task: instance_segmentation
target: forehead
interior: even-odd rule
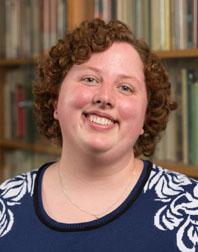
[[[79,65],[74,65],[72,68],[76,70],[76,71],[89,69],[93,68],[98,69],[98,71],[104,74],[111,74],[115,76],[118,75],[122,75],[133,76],[140,80],[140,81],[144,81],[144,66],[142,61],[138,53],[134,47],[128,43],[124,42],[114,42],[112,46],[106,50],[102,52],[97,53],[93,53],[89,59],[85,62]]]
[[[131,63],[135,63],[142,67],[143,67],[143,64],[141,59],[138,53],[134,47],[128,43],[124,42],[114,42],[109,48],[102,52],[97,53],[93,53],[91,57],[88,61],[90,62],[92,61],[96,61],[96,62],[104,59],[108,60],[108,59],[114,63],[117,61],[120,63],[125,63],[125,64],[129,61]]]

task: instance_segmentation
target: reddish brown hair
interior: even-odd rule
[[[154,54],[143,40],[138,40],[125,24],[119,21],[111,21],[107,23],[99,19],[93,19],[95,20],[82,22],[79,27],[66,34],[64,40],[59,40],[57,44],[50,49],[49,55],[38,64],[36,79],[33,86],[33,92],[35,100],[35,113],[39,132],[44,135],[49,139],[54,140],[62,146],[62,136],[58,120],[54,120],[54,105],[58,98],[60,86],[71,67],[75,64],[79,64],[83,63],[89,59],[93,53],[101,52],[106,50],[115,42],[126,42],[130,44],[136,49],[140,56],[144,65],[145,82],[147,87],[148,103],[144,127],[144,134],[139,137],[134,147],[135,156],[142,155],[149,156],[153,154],[156,144],[160,137],[160,133],[165,130],[168,120],[170,112],[176,108],[176,104],[171,99],[170,84],[166,69],[159,58]]]

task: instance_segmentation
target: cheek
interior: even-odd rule
[[[92,93],[88,90],[83,89],[85,88],[79,88],[78,86],[78,88],[66,90],[63,90],[62,94],[59,98],[58,104],[59,110],[63,110],[66,112],[70,113],[70,110],[73,109],[80,109],[84,107],[86,105],[91,102],[92,98]]]
[[[85,106],[91,102],[92,100],[92,93],[88,90],[86,90],[82,88],[83,89],[79,89],[77,92],[73,92],[73,94],[71,98],[70,96],[70,101],[74,108],[79,109],[83,108]]]
[[[146,103],[141,102],[137,100],[132,100],[134,101],[123,101],[120,103],[119,110],[120,117],[124,120],[132,120],[136,120],[138,124],[140,123],[141,125],[144,121],[145,117],[146,106]],[[135,121],[133,121],[134,124]]]
[[[125,101],[121,101],[119,108],[119,113],[121,118],[126,120],[132,118],[134,118],[136,116],[137,112],[137,105],[133,102]]]

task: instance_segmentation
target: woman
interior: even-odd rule
[[[106,24],[102,20],[96,19],[89,22],[84,22],[76,29],[66,35],[64,40],[60,40],[50,51],[48,57],[39,65],[37,78],[34,85],[35,109],[39,131],[50,139],[59,144],[62,148],[60,160],[56,162],[45,164],[37,171],[30,172],[4,182],[1,186],[1,202],[0,247],[1,251],[164,251],[198,251],[198,226],[197,222],[198,204],[198,186],[197,182],[182,175],[165,170],[147,161],[140,159],[140,155],[148,156],[152,155],[161,132],[165,130],[169,114],[176,106],[170,95],[170,84],[166,71],[158,57],[154,55],[143,41],[137,40],[128,28],[122,23],[118,21],[112,21]]]

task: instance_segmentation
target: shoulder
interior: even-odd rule
[[[34,184],[36,176],[38,171],[36,170],[34,171],[23,173],[12,178],[8,179],[1,184],[0,187],[0,198],[5,199],[9,199],[10,201],[14,201],[19,200],[27,193],[31,195],[33,194]]]
[[[28,196],[32,197],[34,189],[34,187],[35,179],[37,175],[37,171],[33,171],[31,172],[27,172],[7,180],[0,185],[0,237],[4,236],[11,230],[14,223],[15,217],[15,209],[20,205],[22,205],[22,201]]]
[[[192,194],[198,193],[198,180],[188,177],[186,175],[166,169],[156,165],[157,164],[152,164],[151,172],[148,180],[146,184],[145,190],[149,190],[150,189],[155,188],[156,192],[160,189],[167,192],[169,194],[173,193],[174,195],[179,192],[184,192],[194,193]]]
[[[153,201],[156,207],[154,217],[154,225],[157,229],[162,231],[167,232],[171,231],[176,233],[176,241],[178,248],[182,251],[195,251],[198,243],[198,223],[197,219],[198,213],[198,181],[179,173],[170,171],[153,164],[151,171],[150,176],[145,186],[144,191],[146,193],[151,193]]]
[[[178,204],[182,209],[183,213],[190,211],[190,208],[197,209],[194,212],[198,213],[198,181],[192,178],[187,177],[186,175],[168,170],[154,164],[152,164],[150,175],[145,185],[144,189],[144,193],[152,193],[154,196],[154,200],[159,202],[168,203],[174,203],[170,206],[175,206]]]

